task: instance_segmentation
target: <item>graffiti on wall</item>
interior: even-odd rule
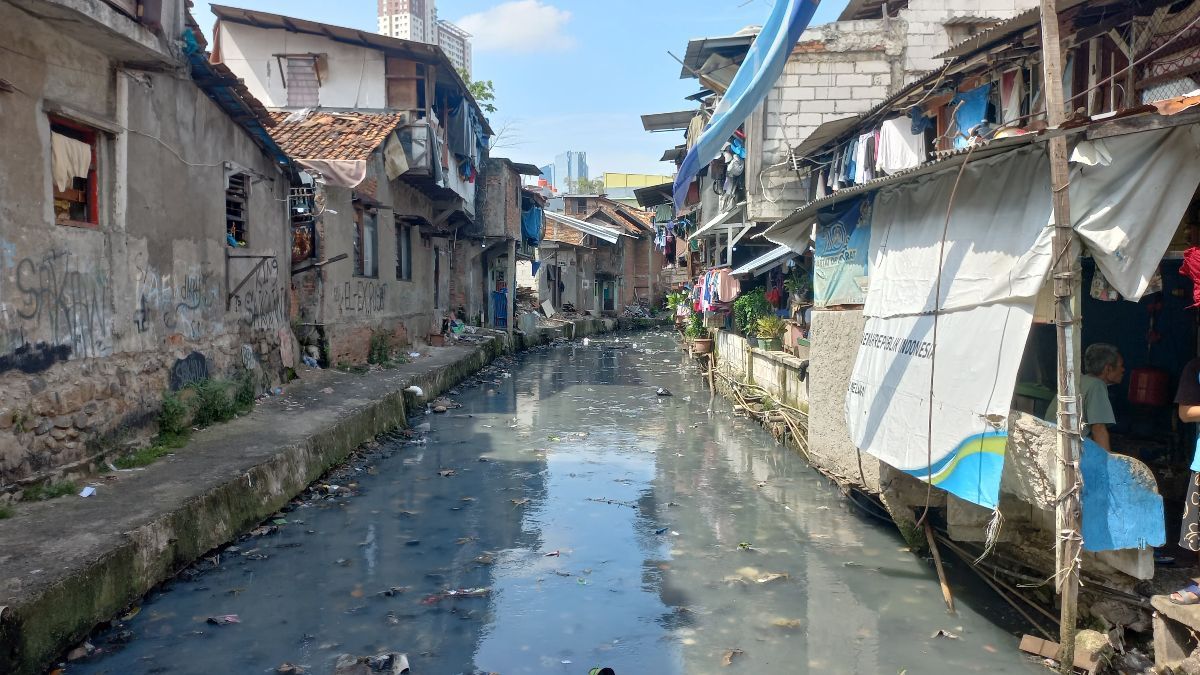
[[[160,323],[168,333],[181,334],[190,339],[196,340],[221,330],[220,320],[213,321],[213,309],[217,304],[220,294],[220,286],[209,269],[196,268],[179,277],[168,274],[160,274],[151,268],[137,274],[137,304],[133,318],[133,325],[140,334],[150,332],[156,323]]]
[[[177,391],[191,384],[203,381],[209,378],[208,362],[205,356],[198,352],[193,352],[186,357],[175,361],[169,373],[169,383],[172,390]]]
[[[273,330],[286,322],[285,296],[280,284],[279,273],[279,264],[277,258],[270,258],[257,267],[231,300],[231,310],[239,314],[242,324],[255,330]],[[241,276],[230,280],[235,286],[242,281]]]
[[[334,304],[338,311],[344,313],[358,313],[370,315],[384,310],[387,287],[386,283],[368,279],[360,279],[345,282],[339,287],[335,286],[333,296]]]
[[[4,268],[0,285],[0,329],[5,357],[0,368],[39,371],[69,357],[97,357],[112,353],[112,292],[108,277],[102,270],[79,262],[66,250],[51,250],[42,255],[17,259],[10,247],[5,247],[1,260]]]

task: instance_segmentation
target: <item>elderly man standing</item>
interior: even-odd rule
[[[1108,451],[1112,451],[1108,425],[1116,423],[1115,417],[1106,387],[1122,382],[1125,370],[1123,358],[1115,346],[1105,343],[1096,343],[1089,346],[1083,355],[1083,374],[1080,381],[1079,393],[1082,418],[1083,434]],[[1057,422],[1058,402],[1056,397],[1047,409],[1045,420]]]

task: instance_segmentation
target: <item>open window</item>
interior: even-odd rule
[[[250,175],[243,173],[234,173],[229,175],[227,179],[225,203],[227,244],[232,247],[243,247],[247,245],[248,239],[248,208],[250,184]]]
[[[397,253],[396,264],[396,279],[403,281],[412,281],[412,240],[414,227],[397,217],[395,224],[396,248]]]
[[[355,276],[374,278],[378,276],[378,257],[377,216],[375,210],[356,206],[354,218],[355,222],[354,233]]]
[[[97,228],[99,223],[98,131],[73,121],[51,116],[51,157],[54,209],[56,222],[61,225]]]

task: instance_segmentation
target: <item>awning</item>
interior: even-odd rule
[[[645,208],[651,208],[663,204],[670,204],[672,197],[672,183],[669,182],[657,185],[634,189],[634,193],[639,205]]]
[[[673,131],[686,129],[694,116],[698,114],[698,110],[686,110],[674,112],[647,114],[641,116],[644,129],[649,132]]]
[[[687,151],[686,146],[682,145],[671,149],[665,150],[659,161],[667,161],[676,162],[685,155]]]
[[[730,274],[737,275],[748,274],[752,276],[758,276],[772,269],[799,254],[786,246],[780,246],[733,270]]]
[[[805,157],[857,126],[862,118],[861,114],[839,119],[824,123],[817,128],[793,150],[795,156]]]
[[[582,232],[596,237],[609,243],[616,243],[621,235],[621,233],[613,230],[555,212],[545,211],[544,214],[545,217]]]
[[[747,202],[742,202],[721,213],[698,229],[688,237],[690,239],[697,238],[713,228],[725,224],[736,215],[741,213]]]

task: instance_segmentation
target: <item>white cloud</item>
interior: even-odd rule
[[[455,23],[473,35],[472,46],[475,52],[506,51],[523,53],[567,50],[575,45],[575,40],[564,31],[572,16],[570,12],[545,3],[540,0],[510,0],[485,11],[468,15]]]

